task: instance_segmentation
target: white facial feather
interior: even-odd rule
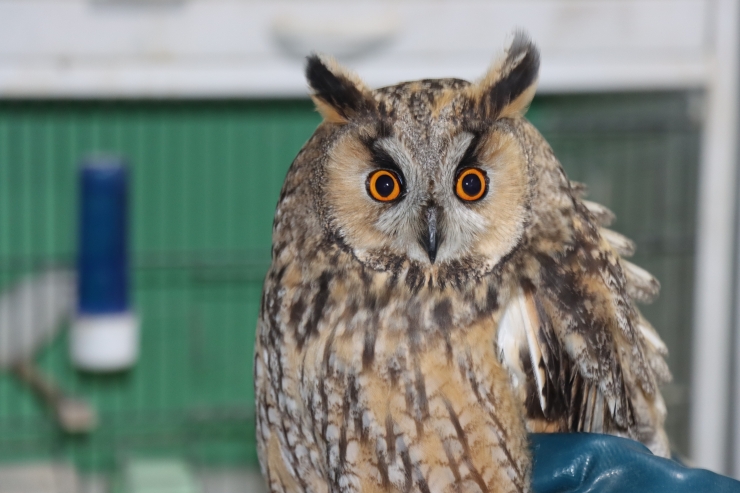
[[[465,204],[455,196],[455,178],[457,167],[475,137],[469,133],[461,133],[452,138],[443,164],[441,168],[435,190],[438,201],[444,210],[443,217],[444,239],[439,249],[437,259],[441,262],[464,256],[474,244],[478,236],[488,228],[488,220],[478,211],[482,202],[491,198],[490,190],[482,200],[475,204]]]
[[[418,167],[413,164],[409,151],[400,140],[392,138],[377,140],[376,145],[385,150],[399,167],[404,176],[405,186],[405,197],[399,202],[388,207],[381,213],[376,226],[380,232],[387,235],[392,241],[393,247],[408,254],[410,258],[419,261],[428,261],[427,255],[422,248],[418,241],[421,230],[421,221],[422,207],[427,195],[423,177],[419,173]]]
[[[388,236],[395,248],[406,253],[410,258],[422,262],[429,262],[428,256],[419,243],[419,237],[424,227],[423,210],[426,203],[433,201],[441,206],[442,214],[440,221],[443,237],[437,256],[437,263],[458,258],[468,254],[477,237],[489,228],[491,220],[481,213],[480,204],[465,204],[455,196],[454,188],[457,166],[474,139],[473,134],[465,132],[454,136],[446,147],[446,151],[435,166],[429,166],[430,163],[414,163],[410,152],[399,139],[391,138],[381,139],[375,143],[389,154],[402,171],[405,180],[406,196],[399,202],[389,207],[380,214],[376,226],[380,232]],[[496,171],[484,164],[480,164],[490,177]],[[481,202],[488,200],[493,192],[491,189]],[[429,168],[435,169],[436,173],[429,175]]]

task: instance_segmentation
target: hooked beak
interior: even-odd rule
[[[424,212],[426,227],[420,236],[419,241],[426,251],[432,264],[435,262],[439,244],[441,244],[441,240],[438,228],[438,218],[439,212],[437,207],[431,204]]]

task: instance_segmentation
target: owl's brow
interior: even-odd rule
[[[389,169],[395,171],[398,176],[403,180],[403,174],[400,168],[389,153],[378,144],[376,139],[369,140],[363,141],[364,145],[366,146],[372,157],[371,162],[379,169]]]
[[[470,116],[470,118],[461,125],[461,130],[465,132],[471,133],[475,135],[483,134],[491,128],[491,122],[484,120],[479,119],[474,116]]]
[[[393,132],[393,127],[392,122],[385,118],[381,118],[377,121],[376,130],[376,135],[374,140],[391,137]]]
[[[382,148],[378,141],[385,139],[391,138],[393,134],[393,127],[391,122],[384,118],[379,118],[376,122],[375,134],[371,136],[367,135],[361,136],[360,140],[370,153],[372,157],[372,162],[378,169],[389,169],[395,171],[403,181],[403,174],[400,168],[388,151]]]
[[[473,138],[467,148],[465,152],[459,162],[455,170],[458,171],[464,168],[475,166],[477,159],[476,153],[481,137],[481,133],[473,133]]]

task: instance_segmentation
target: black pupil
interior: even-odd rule
[[[463,177],[462,186],[462,190],[469,196],[473,197],[478,195],[482,189],[483,185],[478,175],[474,173],[470,173]]]
[[[377,178],[375,184],[376,192],[382,197],[386,197],[390,196],[393,192],[395,188],[395,182],[393,178],[389,175],[383,174]]]

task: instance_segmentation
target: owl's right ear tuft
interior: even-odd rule
[[[512,42],[503,57],[491,67],[486,75],[478,83],[471,86],[473,101],[479,115],[485,119],[494,119],[508,117],[520,116],[525,113],[535,94],[538,78],[540,58],[538,49],[524,32],[516,31]]]
[[[320,114],[329,122],[343,124],[351,120],[372,114],[377,107],[370,91],[357,75],[342,67],[332,58],[314,54],[307,58],[306,75],[309,84],[313,92],[311,96]]]

